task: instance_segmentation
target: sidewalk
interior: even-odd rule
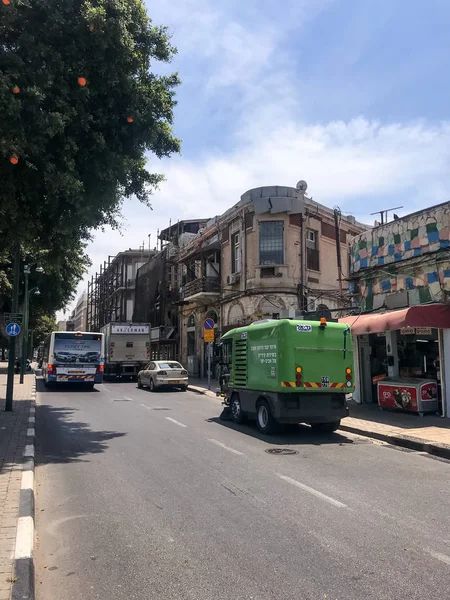
[[[24,384],[20,385],[19,375],[15,375],[13,412],[5,412],[6,376],[4,372],[5,363],[0,363],[0,600],[9,600],[15,587],[14,597],[30,598],[31,572],[32,565],[25,565],[23,560],[31,561],[31,557],[26,557],[23,553],[23,533],[25,533],[25,542],[33,530],[30,526],[29,517],[32,489],[24,489],[22,474],[27,475],[28,479],[32,476],[24,467],[24,455],[27,445],[34,443],[34,425],[29,423],[30,411],[34,412],[35,376],[31,374],[25,376]],[[19,510],[24,520],[18,537]],[[34,466],[34,460],[33,465],[27,464],[26,468],[32,470]],[[28,493],[25,503],[23,493]],[[16,547],[16,535],[19,542]]]
[[[346,431],[363,435],[408,448],[422,451],[446,458],[450,458],[450,419],[437,416],[433,413],[425,414],[422,418],[417,414],[392,411],[380,411],[377,404],[365,404],[359,405],[350,400],[349,404],[350,416],[342,421],[340,429]]]
[[[425,414],[423,418],[416,414],[391,411],[380,411],[377,404],[367,404],[359,405],[349,400],[350,416],[342,420],[340,430],[358,434],[387,442],[396,445],[425,452],[450,459],[450,419],[444,419],[434,414]],[[198,393],[212,397],[216,397],[216,390],[218,386],[218,380],[211,380],[211,390],[208,391],[207,379],[189,379],[189,389]]]

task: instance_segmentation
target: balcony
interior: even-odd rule
[[[188,300],[213,299],[220,295],[221,287],[219,277],[202,277],[186,283],[184,290],[184,300]]]

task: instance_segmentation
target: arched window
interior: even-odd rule
[[[193,314],[189,316],[187,323],[187,327],[190,328],[195,328],[195,317]]]

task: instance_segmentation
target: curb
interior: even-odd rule
[[[35,506],[34,481],[35,461],[35,430],[36,376],[32,388],[30,411],[28,421],[27,440],[23,456],[22,476],[21,483],[19,511],[15,548],[14,563],[15,581],[12,586],[11,600],[34,600],[34,560],[33,556],[34,544],[34,528]]]
[[[188,385],[188,390],[201,395],[205,395],[212,398],[219,400],[221,399],[216,396],[216,393],[211,390],[208,390],[204,388],[196,386],[190,385]]]
[[[420,438],[372,431],[361,428],[341,424],[338,430],[352,433],[382,441],[405,448],[430,454],[431,455],[447,459],[450,459],[450,446],[426,440]]]

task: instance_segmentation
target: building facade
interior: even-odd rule
[[[85,291],[78,297],[76,305],[69,319],[72,323],[75,331],[87,331],[87,307],[88,303],[87,292]]]
[[[201,228],[205,226],[209,219],[181,221],[175,225],[171,225],[160,233],[159,237],[161,248],[142,266],[137,270],[135,290],[135,302],[133,316],[133,322],[147,322],[151,324],[151,356],[153,360],[162,359],[179,359],[179,307],[180,297],[179,293],[178,260],[180,248],[195,236]]]
[[[350,325],[354,339],[357,381],[354,399],[359,402],[377,402],[379,393],[377,383],[387,377],[401,381],[407,378],[425,378],[437,382],[439,395],[439,408],[443,414],[449,414],[450,354],[450,203],[447,202],[409,215],[360,234],[351,242],[349,286],[356,308],[343,320]]]
[[[88,283],[87,302],[87,327],[89,331],[97,331],[106,324],[110,322],[131,322],[133,318],[136,276],[139,268],[156,252],[152,250],[145,250],[143,247],[137,250],[130,249],[120,253],[114,257],[110,256],[100,267],[99,271],[91,279]]]
[[[240,202],[221,215],[210,220],[202,230],[179,251],[180,303],[180,357],[192,375],[206,376],[208,346],[203,341],[203,323],[206,318],[212,318],[216,324],[215,337],[217,343],[221,335],[232,328],[263,318],[295,317],[308,311],[318,311],[328,315],[352,301],[343,285],[348,274],[348,244],[354,236],[364,230],[366,226],[355,222],[354,218],[337,215],[330,209],[314,202],[294,188],[283,186],[271,186],[251,190],[242,195]],[[216,376],[217,356],[212,362]],[[217,354],[216,344],[213,352]]]

